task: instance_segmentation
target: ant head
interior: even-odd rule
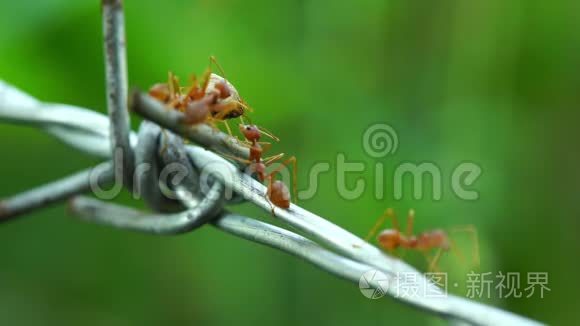
[[[239,127],[240,130],[248,141],[257,141],[259,140],[261,135],[260,131],[256,125],[248,125],[240,124]]]
[[[400,245],[401,239],[401,235],[399,231],[394,229],[389,229],[382,231],[378,236],[378,240],[382,247],[388,250],[393,250],[399,247]]]

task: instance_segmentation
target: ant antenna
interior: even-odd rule
[[[263,127],[259,127],[258,129],[260,132],[261,133],[267,136],[277,142],[281,141],[280,140],[279,138],[274,135],[273,134],[272,132],[267,129]]]
[[[227,80],[224,69],[222,67],[217,61],[216,57],[212,55],[209,57],[210,63],[210,68],[212,63],[217,67],[220,72],[222,77]]]
[[[414,209],[410,209],[408,213],[406,230],[405,232],[406,236],[408,236],[409,237],[413,235],[413,228],[415,216],[415,211]]]
[[[254,112],[253,108],[252,108],[242,101],[240,101],[234,100],[236,101],[232,101],[236,104],[240,105],[242,108],[251,112]]]
[[[191,83],[195,85],[197,85],[198,84],[198,80],[196,75],[195,73],[191,73],[189,77],[190,84]]]
[[[245,121],[244,120],[244,116],[242,115],[239,117],[242,124],[242,125],[246,125]],[[246,118],[249,122],[249,124],[253,124],[251,118],[248,116],[246,116]]]
[[[179,79],[174,73],[170,71],[168,74],[169,82],[170,94],[171,92],[172,96],[179,95],[181,95],[181,88],[179,84]]]

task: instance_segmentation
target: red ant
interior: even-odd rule
[[[246,110],[251,110],[241,98],[238,92],[232,84],[223,77],[211,72],[212,68],[208,68],[201,79],[201,85],[195,76],[192,76],[192,84],[186,92],[180,87],[178,78],[173,73],[169,72],[168,83],[159,83],[152,86],[149,91],[149,95],[168,105],[170,107],[185,113],[185,118],[184,122],[189,125],[193,125],[206,122],[211,119],[224,122],[229,133],[231,136],[231,131],[226,120],[238,117],[244,115]],[[212,63],[216,65],[222,74],[225,75],[221,67],[217,62],[213,55],[210,59],[210,67]]]
[[[280,140],[269,132],[260,129],[255,125],[240,124],[239,128],[246,140],[250,145],[250,151],[249,160],[242,159],[224,154],[223,155],[227,157],[250,165],[251,172],[256,173],[259,181],[263,182],[268,179],[267,191],[266,195],[270,203],[278,207],[286,209],[290,207],[291,197],[287,186],[282,181],[274,179],[274,176],[289,164],[293,164],[293,188],[294,198],[297,198],[296,168],[296,158],[293,156],[282,162],[280,166],[269,173],[266,172],[266,167],[284,156],[283,153],[262,159],[262,154],[264,150],[260,144],[259,140],[262,133],[277,141]],[[266,149],[269,149],[270,143],[261,143],[268,145]],[[274,216],[274,206],[272,206],[272,213]]]
[[[440,259],[442,252],[446,252],[457,249],[453,241],[445,230],[437,229],[423,232],[417,235],[413,235],[413,227],[415,215],[415,211],[411,209],[408,214],[406,229],[404,235],[400,230],[398,221],[393,209],[389,207],[377,221],[365,239],[367,242],[376,234],[378,230],[387,218],[392,219],[393,228],[384,230],[379,233],[377,239],[381,247],[387,251],[392,252],[400,247],[406,249],[415,250],[423,253],[427,260],[430,272],[436,270],[438,260]],[[473,257],[474,265],[479,266],[479,249],[477,233],[476,229],[472,225],[461,228],[455,228],[451,232],[470,232],[474,245],[474,250]],[[438,249],[434,257],[430,259],[428,252],[433,249]]]

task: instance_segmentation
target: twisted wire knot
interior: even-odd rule
[[[237,203],[243,200],[240,195],[236,195],[231,198],[225,198],[225,185],[213,178],[208,178],[209,187],[202,187],[200,180],[200,171],[191,161],[186,151],[183,139],[179,136],[163,129],[156,124],[145,120],[139,128],[137,146],[133,149],[135,160],[133,183],[133,192],[141,197],[145,202],[155,213],[149,214],[127,207],[109,203],[105,203],[99,200],[81,196],[73,198],[70,203],[72,209],[76,212],[80,212],[81,218],[98,223],[141,232],[160,234],[174,234],[187,232],[197,228],[209,222],[223,211],[224,203]],[[102,214],[104,205],[111,214]],[[97,214],[97,207],[101,210]]]

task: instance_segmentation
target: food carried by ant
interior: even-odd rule
[[[178,78],[171,72],[168,73],[168,82],[154,84],[149,90],[149,95],[165,104],[171,108],[183,112],[185,116],[184,122],[189,125],[215,121],[224,121],[231,136],[231,130],[227,124],[226,120],[243,116],[251,108],[244,102],[236,88],[225,78],[211,71],[211,63],[215,64],[219,69],[221,74],[225,76],[224,71],[213,56],[210,59],[210,65],[203,75],[201,79],[192,75],[190,87],[181,87]]]

